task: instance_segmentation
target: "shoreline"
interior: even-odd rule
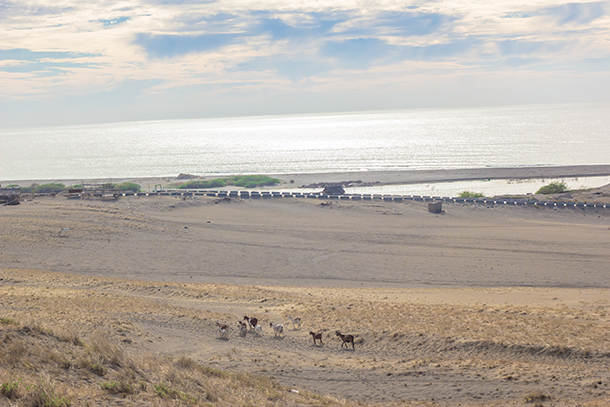
[[[344,183],[357,181],[379,185],[407,185],[411,184],[468,181],[484,179],[488,180],[517,179],[593,177],[598,176],[610,176],[610,164],[596,164],[594,165],[497,167],[427,170],[393,170],[371,171],[356,171],[317,173],[302,173],[282,174],[272,173],[264,174],[283,180],[281,185],[288,184],[295,188],[301,188],[307,185],[318,183]],[[212,175],[202,176],[194,175],[190,178],[179,179],[177,174],[170,176],[146,177],[91,178],[87,179],[52,179],[26,180],[0,180],[0,185],[11,185],[28,186],[34,183],[41,184],[55,182],[71,185],[82,183],[95,183],[110,182],[119,183],[128,181],[139,183],[143,188],[147,184],[162,184],[183,182],[189,179],[210,179],[224,177],[220,175]]]

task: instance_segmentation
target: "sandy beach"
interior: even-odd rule
[[[412,170],[366,171],[315,173],[281,174],[266,174],[283,181],[275,188],[292,188],[321,183],[359,182],[383,185],[430,183],[487,179],[546,179],[584,177],[605,176],[610,175],[610,165],[601,164],[599,165],[515,167],[495,167],[460,169],[430,170]],[[168,186],[181,183],[188,179],[207,179],[218,178],[219,175],[202,176],[185,174],[182,179],[176,174],[159,177],[120,177],[112,179],[55,179],[33,180],[0,180],[1,185],[15,184],[21,186],[28,186],[33,183],[42,184],[52,182],[60,182],[66,185],[86,183],[120,182],[131,181],[139,183],[145,190],[152,189],[155,185]]]
[[[610,285],[607,262],[610,233],[610,211],[446,204],[442,214],[429,213],[424,203],[329,201],[296,199],[248,200],[201,197],[184,200],[171,196],[123,197],[115,201],[71,200],[40,196],[16,206],[0,208],[0,316],[25,321],[39,318],[56,327],[70,326],[87,342],[100,328],[131,353],[190,358],[197,363],[233,372],[251,372],[274,380],[288,389],[307,390],[333,397],[322,404],[351,405],[355,403],[474,406],[507,405],[605,406],[610,402]],[[390,183],[432,177],[440,181],[462,177],[539,176],[602,175],[610,166],[590,167],[464,170],[450,173],[376,174],[375,181]],[[367,173],[289,175],[295,184],[362,179],[368,182]],[[265,335],[250,332],[241,337],[236,325],[246,314],[260,319]],[[574,199],[608,201],[610,192],[608,188],[572,193]],[[336,330],[354,335],[354,349],[342,347]],[[300,405],[298,399],[273,401],[257,400],[252,405]],[[275,338],[269,323],[284,324],[284,335]],[[220,338],[216,322],[229,324],[228,338]],[[0,365],[0,382],[11,378],[11,370]],[[310,331],[322,333],[323,345],[313,343]],[[139,405],[135,394],[123,398],[124,405]],[[288,316],[303,318],[301,326],[293,326]],[[13,328],[0,324],[5,336]]]

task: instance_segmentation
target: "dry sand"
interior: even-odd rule
[[[84,337],[95,324],[108,325],[109,334],[124,338],[131,351],[152,351],[164,355],[187,355],[201,363],[233,371],[248,371],[276,378],[281,384],[366,402],[435,402],[441,405],[518,405],[529,401],[545,405],[608,405],[610,401],[610,279],[608,275],[608,244],[610,240],[610,211],[445,205],[445,214],[428,214],[425,204],[336,201],[324,206],[317,200],[222,200],[204,197],[187,200],[169,197],[127,197],[111,202],[57,198],[38,198],[13,207],[0,207],[0,317],[42,313],[45,306],[32,298],[53,298],[65,307],[49,318],[58,323],[78,323]],[[263,320],[264,336],[249,333],[242,339],[233,328],[228,340],[219,338],[215,322],[227,322],[234,328],[244,314]],[[334,330],[356,335],[356,350],[342,348]],[[284,323],[286,331],[282,338],[274,338],[268,323]],[[323,332],[324,346],[314,345],[308,331]],[[287,316],[303,317],[302,329],[294,329]],[[116,305],[102,309],[105,320],[100,320],[100,298]],[[63,228],[71,228],[62,238],[58,232]]]

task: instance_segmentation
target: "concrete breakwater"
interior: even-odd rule
[[[183,191],[169,190],[165,191],[140,193],[127,192],[120,195],[125,196],[173,196],[185,198],[203,196],[223,198],[256,199],[272,199],[287,198],[333,200],[344,201],[367,201],[400,202],[408,201],[425,202],[459,203],[492,206],[491,205],[531,206],[553,208],[608,209],[610,206],[606,204],[585,202],[544,201],[524,199],[510,199],[445,197],[435,196],[407,195],[357,194],[351,194],[333,195],[321,193],[302,193],[275,191],[260,191],[226,190],[221,191],[213,190],[187,190]]]

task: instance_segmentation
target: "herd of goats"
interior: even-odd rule
[[[263,333],[262,326],[258,324],[259,320],[254,317],[243,316],[243,321],[238,321],[238,327],[240,336],[245,337],[248,331],[248,327],[258,335],[262,337]],[[340,331],[336,331],[336,336],[341,338],[342,342],[341,347],[345,346],[347,349],[350,342],[354,351],[355,350],[354,339],[354,335],[343,335]],[[273,330],[275,337],[282,337],[284,334],[284,326],[281,324],[276,324],[270,321],[270,326]],[[228,325],[216,322],[219,332],[220,337],[223,338],[228,339],[229,329]],[[309,333],[313,339],[314,344],[315,346],[318,340],[321,347],[323,345],[322,338],[322,333],[315,333],[311,330]],[[301,318],[297,317],[295,318],[288,316],[293,325],[293,330],[300,329],[301,329]]]

